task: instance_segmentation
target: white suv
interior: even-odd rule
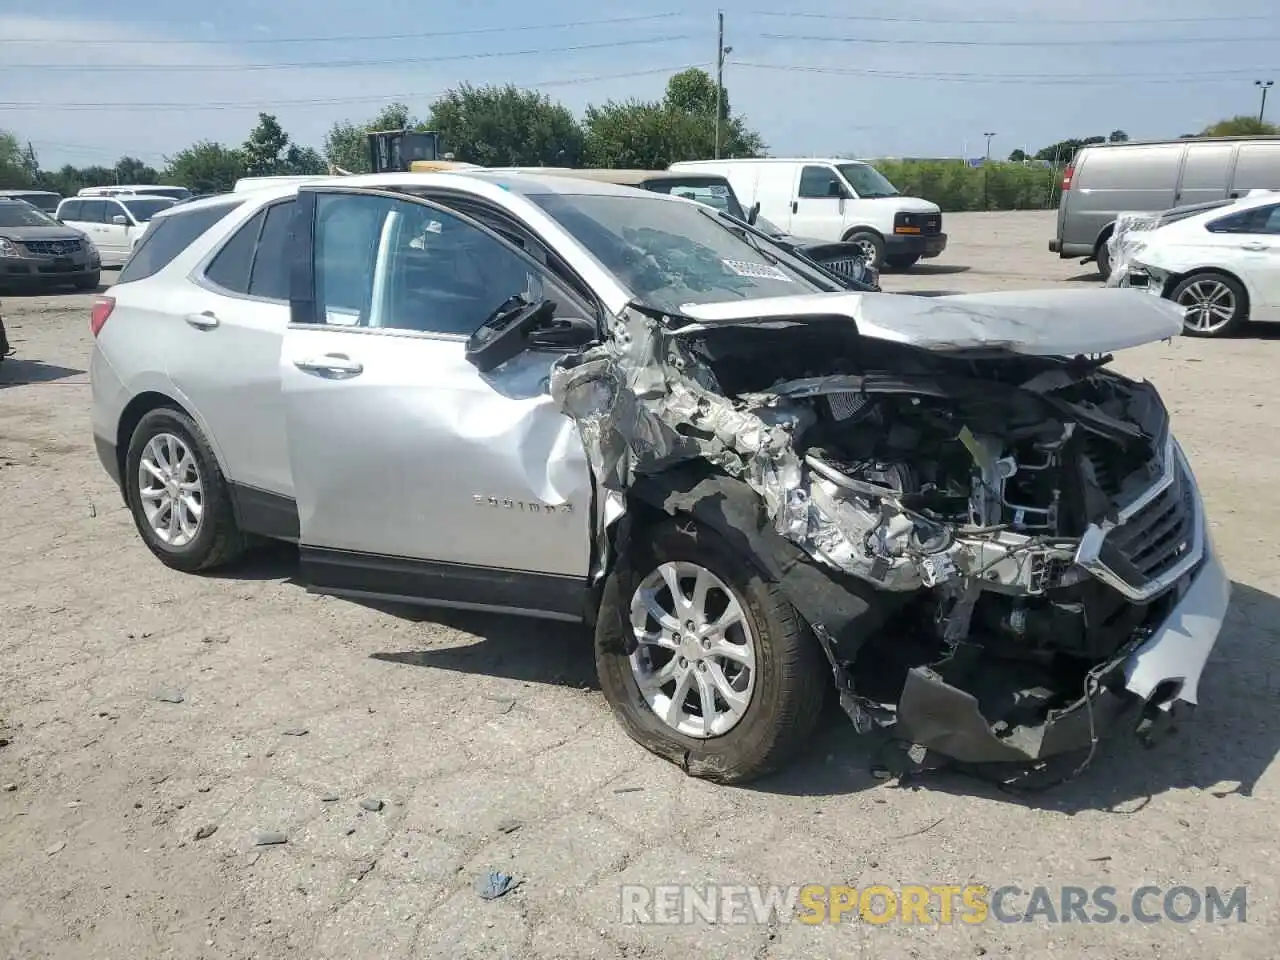
[[[66,225],[80,230],[90,237],[101,254],[103,267],[121,266],[126,262],[145,231],[147,225],[155,214],[174,206],[177,201],[169,197],[124,195],[116,197],[80,197],[64,199],[58,205],[55,218]]]

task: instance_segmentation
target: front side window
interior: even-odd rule
[[[799,198],[806,199],[828,199],[840,196],[841,187],[838,179],[830,167],[809,165],[802,169],[798,193]]]
[[[535,301],[550,295],[538,268],[489,234],[445,211],[408,201],[378,196],[324,193],[317,198],[314,259],[317,301],[322,323],[469,336],[514,295]]]
[[[64,221],[83,221],[82,210],[84,201],[78,200],[68,200],[60,204],[57,211],[57,218]]]
[[[828,291],[747,240],[713,212],[702,208],[647,196],[543,194],[527,197],[555,220],[629,291],[660,311],[679,312],[683,304],[723,302],[758,297],[797,295]]]
[[[871,165],[863,163],[848,163],[838,165],[838,169],[860,199],[888,198],[901,195],[895,186]]]

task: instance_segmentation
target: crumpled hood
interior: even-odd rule
[[[1136,290],[1100,289],[1092,290],[1036,290],[933,297],[878,293],[828,293],[681,306],[681,314],[695,322],[674,331],[685,335],[719,327],[739,325],[782,326],[814,322],[853,321],[860,335],[940,352],[1005,350],[1022,355],[1048,357],[1111,352],[1171,338],[1183,330],[1183,309],[1169,302]]]

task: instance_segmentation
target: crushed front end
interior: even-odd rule
[[[860,731],[890,727],[894,738],[967,763],[1032,761],[1086,746],[1123,715],[1147,728],[1180,704],[1196,704],[1198,680],[1226,613],[1230,584],[1214,555],[1195,478],[1169,427],[1167,411],[1154,387],[1107,370],[1107,357],[1034,355],[1002,342],[922,346],[900,328],[869,337],[859,331],[857,309],[717,327],[629,307],[606,343],[560,366],[552,390],[581,428],[600,491],[602,530],[626,511],[628,492],[696,460],[723,479],[712,495],[749,487],[769,536],[786,543],[817,578],[779,577],[830,659],[843,704]],[[764,568],[788,569],[776,548]],[[754,550],[766,553],[768,541],[756,536]]]

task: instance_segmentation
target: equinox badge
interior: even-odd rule
[[[567,502],[559,505],[549,505],[536,502],[515,500],[508,498],[500,498],[475,494],[472,499],[476,505],[522,512],[533,514],[573,514],[573,505]]]

